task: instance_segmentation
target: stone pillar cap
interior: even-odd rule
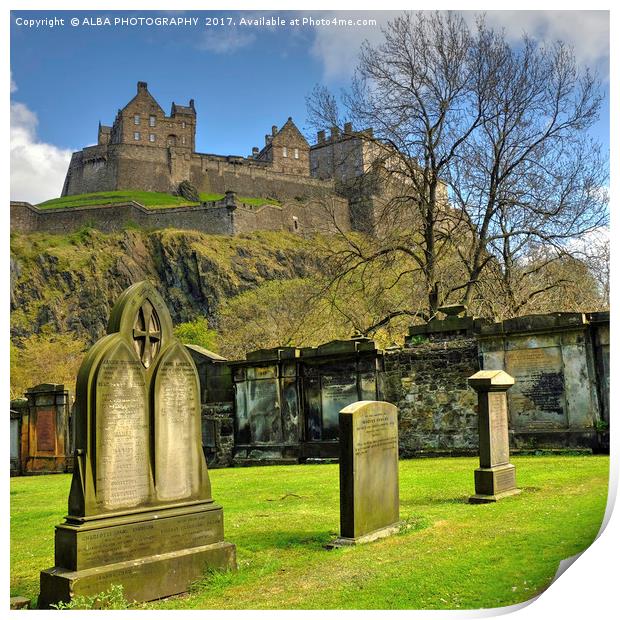
[[[507,389],[514,385],[515,379],[503,370],[483,370],[476,373],[472,376],[468,378],[468,384],[477,391],[483,391]]]

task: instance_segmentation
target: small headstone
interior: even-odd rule
[[[483,370],[468,378],[468,383],[478,394],[479,445],[480,467],[475,470],[475,495],[469,498],[470,503],[483,503],[494,502],[504,497],[521,492],[517,489],[515,466],[509,463],[509,448],[507,390],[514,384],[514,378],[502,370]]]
[[[397,408],[393,404],[379,401],[359,401],[342,409],[339,416],[340,436],[340,536],[331,546],[338,546],[364,543],[395,533],[399,528],[398,445],[398,431]]]
[[[235,546],[223,540],[223,509],[213,502],[207,469],[201,446],[200,390],[197,370],[188,352],[174,336],[169,313],[160,295],[145,281],[126,289],[112,310],[107,334],[92,347],[79,369],[76,392],[75,439],[76,448],[74,472],[69,499],[69,513],[64,523],[55,527],[55,567],[41,572],[40,608],[81,595],[93,595],[108,590],[112,584],[121,584],[127,601],[147,601],[182,592],[208,568],[235,568]]]

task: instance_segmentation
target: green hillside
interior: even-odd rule
[[[161,192],[149,192],[137,190],[120,190],[67,196],[46,201],[35,205],[41,209],[53,209],[123,203],[123,202],[134,201],[148,208],[159,208],[189,206],[196,206],[201,203],[188,201],[184,197]],[[237,196],[238,202],[259,206],[265,204],[280,204],[275,199],[267,198]],[[225,194],[200,193],[201,201],[208,202],[221,200]]]

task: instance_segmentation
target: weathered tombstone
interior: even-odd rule
[[[507,391],[514,383],[514,378],[502,370],[483,370],[470,377],[467,382],[478,394],[479,447],[480,467],[475,470],[475,495],[470,497],[470,503],[483,503],[494,502],[504,497],[521,492],[516,487],[516,477],[515,466],[509,463],[509,449]]]
[[[359,401],[341,409],[339,417],[340,435],[340,536],[332,545],[338,546],[364,543],[393,534],[399,529],[398,446],[397,408],[392,404],[380,401]]]
[[[26,448],[22,465],[24,473],[41,473],[64,472],[68,471],[70,467],[69,434],[69,401],[68,392],[62,384],[54,384],[44,383],[27,389],[25,395],[28,402],[28,414],[26,418],[22,418],[22,431],[26,435],[24,444]]]
[[[201,446],[199,380],[192,358],[174,335],[169,313],[160,295],[145,281],[125,290],[111,312],[107,334],[92,347],[79,369],[76,392],[75,438],[75,464],[69,499],[69,513],[64,523],[55,527],[55,567],[41,572],[39,608],[80,595],[91,595],[108,590],[111,584],[121,584],[128,601],[147,601],[186,591],[189,583],[202,575],[205,568],[235,568],[235,546],[223,540],[223,509],[212,501],[208,474]]]

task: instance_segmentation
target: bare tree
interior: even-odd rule
[[[426,301],[422,309],[410,311],[427,319],[434,315],[451,290],[441,290],[440,260],[450,249],[451,242],[445,185],[442,180],[462,144],[483,120],[483,109],[477,109],[477,79],[484,79],[472,53],[474,42],[465,21],[457,13],[406,13],[388,24],[384,31],[385,41],[375,48],[366,42],[362,47],[359,65],[350,91],[344,94],[342,103],[345,116],[361,127],[373,127],[373,133],[364,134],[363,139],[372,146],[374,165],[364,172],[364,184],[380,184],[389,198],[381,208],[380,218],[385,225],[376,230],[374,238],[361,243],[356,239],[350,239],[349,247],[332,257],[340,274],[364,268],[367,263],[382,260],[401,261],[410,266],[397,277],[424,282]],[[319,128],[342,124],[336,99],[326,89],[318,87],[307,100],[311,123]]]
[[[493,275],[499,276],[499,285],[510,315],[518,314],[536,295],[543,295],[561,282],[541,280],[539,287],[526,287],[527,296],[519,296],[521,278],[533,280],[548,263],[571,256],[575,241],[607,223],[607,197],[602,188],[606,182],[606,166],[598,146],[584,134],[597,118],[601,97],[599,85],[588,71],[579,74],[572,52],[561,42],[542,49],[526,36],[517,48],[509,47],[502,35],[487,29],[481,18],[478,23],[477,54],[492,66],[496,77],[492,87],[476,93],[484,111],[482,122],[463,145],[448,170],[451,193],[470,232],[456,247],[468,272],[468,279],[463,285],[463,301],[470,305],[480,288],[480,279],[490,261],[495,262]],[[530,261],[532,254],[540,255],[543,248],[545,260]]]
[[[406,13],[386,25],[383,42],[379,46],[362,45],[359,65],[350,90],[343,94],[340,108],[334,95],[318,86],[308,99],[309,118],[315,127],[340,126],[345,117],[359,128],[372,127],[374,131],[357,133],[370,147],[374,164],[364,171],[357,182],[380,186],[386,199],[377,213],[382,224],[367,238],[346,234],[347,245],[331,252],[332,284],[381,261],[403,266],[386,272],[385,290],[409,281],[412,293],[411,303],[387,312],[376,324],[404,314],[429,319],[443,303],[460,301],[481,307],[487,286],[480,286],[484,277],[491,282],[496,295],[499,286],[512,313],[529,306],[517,295],[519,280],[527,276],[533,282],[545,263],[528,261],[537,247],[544,246],[545,261],[554,261],[571,254],[571,241],[606,224],[605,163],[596,144],[588,140],[586,131],[596,119],[601,101],[599,82],[587,72],[578,71],[572,52],[561,43],[543,49],[525,36],[521,45],[512,48],[501,34],[487,27],[482,16],[473,30],[456,13]],[[528,289],[528,296],[544,295],[553,283],[548,281],[537,290]],[[424,290],[424,304],[413,296],[422,281]]]

